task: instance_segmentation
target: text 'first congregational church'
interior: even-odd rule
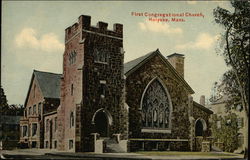
[[[22,147],[39,148],[47,148],[77,152],[87,151],[88,152],[124,152],[142,150],[192,150],[201,151],[201,141],[211,136],[208,120],[212,111],[204,107],[204,100],[201,100],[201,104],[194,102],[191,96],[194,92],[184,79],[184,55],[175,53],[165,58],[158,49],[136,59],[124,64],[123,33],[123,24],[114,24],[112,31],[107,29],[108,24],[103,22],[98,22],[97,26],[91,26],[91,17],[82,15],[74,25],[69,27],[65,31],[65,51],[63,55],[63,74],[58,74],[34,70],[25,102],[25,113],[20,123],[21,127],[21,135],[20,142]]]

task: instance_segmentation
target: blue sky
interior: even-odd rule
[[[216,49],[219,45],[220,34],[223,33],[223,28],[215,24],[212,12],[217,6],[230,9],[230,5],[228,1],[204,1],[200,2],[194,1],[162,1],[152,2],[148,1],[140,2],[129,2],[122,1],[98,2],[90,1],[86,2],[74,1],[59,1],[61,2],[39,1],[35,2],[29,1],[16,1],[12,2],[8,1],[2,1],[2,44],[1,48],[2,52],[2,85],[5,91],[9,104],[23,104],[27,93],[33,69],[58,73],[62,73],[62,55],[64,51],[64,30],[69,26],[73,25],[82,14],[91,16],[91,25],[95,25],[99,21],[103,21],[109,23],[108,29],[112,29],[113,23],[122,23],[124,26],[124,40],[125,62],[132,60],[158,48],[164,56],[174,53],[180,53],[185,55],[185,79],[194,90],[194,100],[199,101],[199,96],[204,95],[208,98],[210,94],[212,83],[219,80],[220,76],[227,70],[223,57],[217,55]],[[148,13],[172,13],[176,14],[183,13],[202,13],[205,17],[184,17],[185,22],[166,22],[160,23],[148,21],[148,17],[142,16],[132,16],[131,12]]]

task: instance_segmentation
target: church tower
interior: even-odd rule
[[[78,23],[76,23],[65,30],[65,51],[63,57],[63,73],[61,89],[61,105],[58,109],[59,131],[59,149],[63,150],[80,151],[96,151],[95,145],[97,140],[108,139],[115,136],[119,139],[127,139],[128,122],[127,111],[124,105],[124,82],[125,84],[123,66],[124,61],[123,40],[123,24],[114,24],[113,30],[108,30],[108,24],[104,22],[98,22],[96,26],[91,26],[91,17],[89,16],[81,15],[78,19]]]

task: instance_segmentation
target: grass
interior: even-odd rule
[[[239,156],[239,154],[230,153],[226,152],[182,152],[166,151],[140,151],[135,153],[146,155],[149,156],[206,156],[217,157],[234,156]]]

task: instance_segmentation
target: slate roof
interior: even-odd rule
[[[42,94],[44,98],[51,98],[60,99],[60,90],[61,80],[62,74],[59,74],[34,70],[32,76],[29,88],[25,101],[24,105],[26,106],[33,81],[34,81],[34,77],[37,81],[39,86],[38,86],[41,90]]]
[[[134,60],[128,62],[124,64],[124,74],[127,76],[132,73],[132,72],[136,70],[142,65],[147,62],[150,58],[156,55],[159,55],[163,61],[166,66],[167,67],[172,71],[177,78],[178,79],[179,79],[190,92],[190,93],[194,93],[193,89],[192,89],[184,79],[175,69],[168,61],[160,52],[158,48],[157,50],[151,52]],[[176,53],[174,54],[178,54],[180,56],[185,56],[181,54]]]
[[[51,73],[49,72],[45,72],[34,70],[34,75],[37,80],[42,93],[45,98],[60,98],[60,90],[61,80],[62,74]]]
[[[151,52],[145,55],[133,60],[128,62],[124,64],[124,72],[125,74],[136,66],[151,55],[155,52],[157,51],[152,51],[154,52]]]

